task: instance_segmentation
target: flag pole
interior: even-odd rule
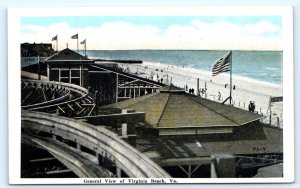
[[[58,52],[58,35],[55,36],[57,36],[56,41],[56,52]]]
[[[78,40],[79,36],[78,38],[78,32],[77,34],[77,53],[79,53],[79,38]]]
[[[230,51],[230,107],[232,104],[232,51]]]
[[[85,58],[86,56],[86,38],[85,40]]]

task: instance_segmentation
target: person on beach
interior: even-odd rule
[[[255,112],[255,101],[253,101],[252,104],[252,112]]]
[[[253,106],[252,101],[250,101],[248,107],[248,109],[251,113],[252,111],[252,104]]]
[[[218,101],[222,100],[221,99],[221,94],[218,90]]]
[[[254,105],[255,102],[254,101],[250,101],[248,108],[250,112],[255,112],[255,103]]]

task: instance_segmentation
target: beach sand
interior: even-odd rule
[[[193,93],[197,94],[197,80],[199,77],[199,83],[200,91],[205,88],[205,82],[207,91],[206,98],[214,101],[223,102],[229,95],[230,91],[229,87],[230,79],[229,73],[222,73],[212,77],[210,72],[195,69],[186,67],[180,67],[172,65],[167,65],[159,63],[148,62],[144,62],[141,64],[119,64],[120,67],[129,70],[130,73],[138,75],[156,81],[161,81],[162,78],[164,83],[169,85],[171,81],[173,85],[183,88],[192,88],[196,91]],[[268,111],[270,96],[283,96],[282,87],[277,85],[259,81],[244,77],[233,75],[232,78],[232,86],[236,86],[232,93],[232,97],[234,106],[245,110],[248,110],[249,101],[255,101],[255,111],[260,114],[267,116],[265,120],[268,123],[270,111]],[[272,124],[282,127],[282,102],[272,103]],[[205,97],[205,94],[200,92],[201,97]],[[226,88],[224,84],[228,84]],[[278,119],[280,123],[277,123]]]

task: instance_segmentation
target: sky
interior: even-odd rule
[[[51,41],[52,37],[58,36],[58,50],[65,49],[67,44],[70,49],[77,50],[77,39],[70,39],[73,35],[78,33],[79,39],[79,43],[86,39],[86,46],[87,50],[122,50],[145,49],[163,49],[167,50],[172,49],[197,50],[282,50],[282,21],[280,16],[62,16],[58,17],[53,16],[49,17],[21,17],[21,42],[52,43],[54,48],[57,41]],[[79,48],[84,50],[84,45],[80,44]]]

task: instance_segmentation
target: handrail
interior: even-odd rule
[[[49,140],[40,138],[38,138],[35,136],[25,133],[23,134],[22,135],[22,142],[24,141],[27,143],[33,144],[35,146],[37,145],[47,151],[71,170],[75,173],[78,177],[83,178],[111,177],[111,173],[107,170],[99,166],[91,168],[90,167],[92,162],[87,161],[84,157],[80,156],[76,153],[61,145],[59,145],[54,141]]]
[[[67,118],[45,113],[22,110],[22,128],[38,130],[60,136],[67,140],[75,141],[81,145],[94,151],[97,155],[102,155],[100,149],[108,154],[110,159],[115,162],[117,166],[125,172],[129,177],[146,178],[165,178],[171,176],[163,170],[163,169],[144,154],[140,152],[120,138],[114,133],[102,127],[96,127],[92,125]]]
[[[87,89],[77,85],[68,83],[60,82],[52,81],[48,81],[34,80],[26,79],[22,79],[22,82],[29,82],[34,83],[49,84],[63,86],[69,88],[71,90],[79,92],[83,95],[86,94],[88,94],[88,90]]]
[[[48,109],[49,108],[54,107],[72,102],[83,99],[84,98],[88,95],[88,90],[85,88],[81,87],[77,85],[66,83],[61,82],[49,81],[32,80],[22,79],[22,82],[38,83],[42,84],[46,84],[53,85],[66,88],[68,91],[66,94],[56,99],[55,99],[45,102],[34,104],[32,105],[22,106],[23,109],[38,110]],[[71,92],[74,92],[80,95],[80,96],[72,100],[67,100]]]

